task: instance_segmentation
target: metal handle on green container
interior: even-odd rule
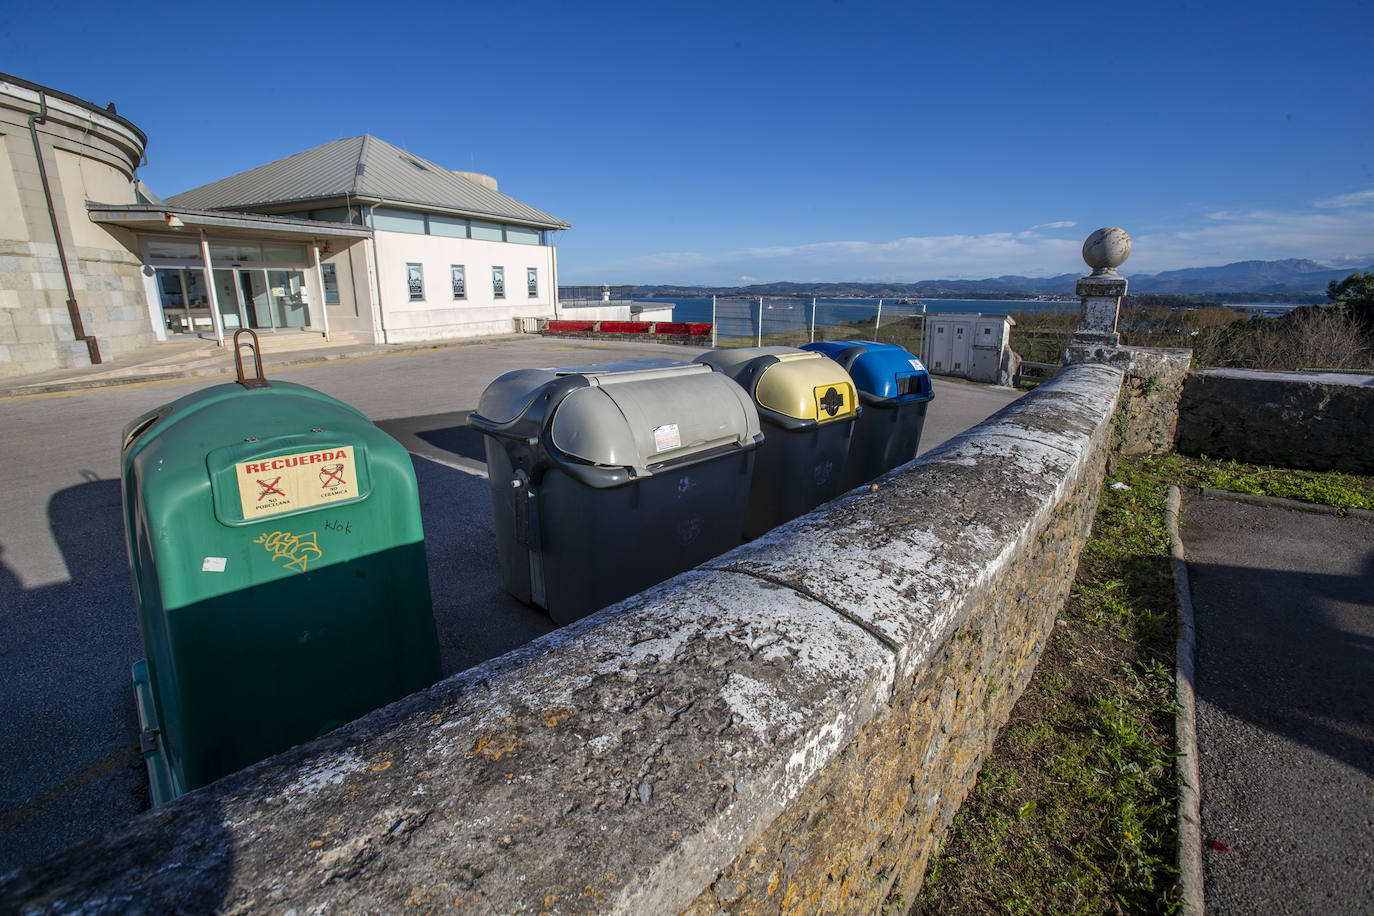
[[[259,341],[256,333],[253,329],[241,328],[234,335],[234,351],[237,379],[237,383],[250,390],[272,387],[263,374]],[[242,358],[242,346],[251,346],[253,354],[256,374],[253,378],[246,378]],[[248,334],[252,339],[250,344],[242,344],[239,337],[244,334]]]

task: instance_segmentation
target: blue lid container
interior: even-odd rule
[[[818,342],[803,345],[802,349],[821,353],[841,364],[854,381],[862,402],[868,404],[905,403],[931,400],[933,393],[929,373],[921,361],[903,347],[876,342],[851,340]]]

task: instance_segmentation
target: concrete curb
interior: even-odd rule
[[[226,350],[188,359],[184,362],[142,371],[135,367],[87,376],[0,387],[0,398],[115,387],[181,378],[209,377],[234,374],[234,361],[231,348]],[[408,344],[374,345],[356,345],[341,349],[319,348],[263,354],[264,372],[291,367],[422,348],[448,349],[533,336],[512,334],[487,337],[425,341]],[[125,371],[129,374],[112,374]]]
[[[1207,487],[1197,487],[1196,492],[1201,498],[1226,499],[1266,507],[1340,516],[1346,516],[1368,520],[1374,520],[1374,511],[1357,508],[1348,508],[1342,509],[1322,504],[1293,499],[1223,490]]]
[[[1179,611],[1179,629],[1176,647],[1176,698],[1179,708],[1176,718],[1176,740],[1178,752],[1178,859],[1183,915],[1188,916],[1204,916],[1204,882],[1202,836],[1200,814],[1200,781],[1197,743],[1195,681],[1196,640],[1195,621],[1188,575],[1179,528],[1181,494],[1177,485],[1169,488],[1166,513],[1171,546],[1171,562]]]

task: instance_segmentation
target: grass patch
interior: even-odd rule
[[[1180,458],[1184,477],[1189,484],[1246,493],[1302,500],[1343,509],[1357,508],[1374,511],[1374,478],[1333,472],[1314,472],[1248,465],[1233,461]]]
[[[924,913],[1167,913],[1177,911],[1173,753],[1173,598],[1165,504],[1175,466],[1147,461],[1121,461],[1109,483],[1123,482],[1129,489],[1105,488],[1092,535],[1085,546],[1075,585],[1033,678],[1020,700],[928,874],[915,910]]]
[[[1176,870],[1176,794],[1173,767],[1173,644],[1176,614],[1165,507],[1171,483],[1306,500],[1339,508],[1374,508],[1374,477],[1289,470],[1172,455],[1118,461],[1109,478],[1070,595],[1038,666],[927,873],[913,913],[1174,913],[1180,909]]]
[[[1202,486],[1312,501],[1341,508],[1374,508],[1374,477],[1277,469],[1172,455],[1119,460],[1104,489],[1092,532],[1081,557],[1074,587],[1036,670],[929,869],[912,914],[1173,913],[1179,910],[1176,865],[1176,795],[1174,766],[1174,647],[1176,612],[1165,510],[1169,485]]]

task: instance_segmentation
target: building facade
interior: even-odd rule
[[[147,138],[138,128],[112,110],[27,82],[0,74],[0,376],[90,364],[118,357],[155,340],[134,239],[127,233],[105,229],[87,218],[86,200],[102,200],[131,205],[139,203],[136,169],[142,162]]]
[[[335,141],[162,200],[137,181],[147,137],[113,111],[16,78],[0,75],[0,315],[0,376],[87,364],[182,335],[225,339],[241,327],[267,333],[347,334],[368,342],[391,343],[508,333],[527,319],[552,317],[557,302],[557,263],[553,235],[570,225],[502,193],[491,176],[448,170],[371,135]]]

